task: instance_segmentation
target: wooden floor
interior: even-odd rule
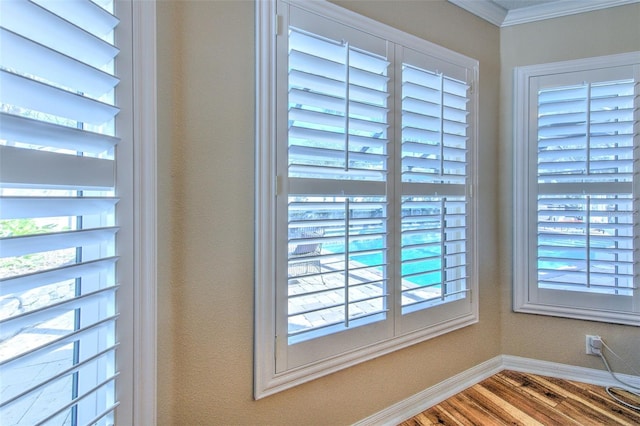
[[[402,423],[401,426],[454,425],[474,425],[479,426],[492,425],[587,425],[627,425],[636,426],[640,425],[640,412],[620,405],[610,398],[603,387],[576,382],[509,371],[503,371],[479,383]],[[634,396],[634,400],[626,399],[633,405],[640,405],[640,398]]]

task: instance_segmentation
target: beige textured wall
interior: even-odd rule
[[[497,201],[497,165],[499,69],[499,29],[443,1],[354,1],[339,4],[480,60],[480,212],[482,249],[480,262],[481,312],[480,323],[311,382],[256,402],[252,399],[254,176],[254,3],[250,1],[171,1],[158,3],[159,137],[159,320],[158,401],[159,425],[274,424],[345,424],[355,422],[500,353],[500,307],[496,260],[498,247],[495,208]]]
[[[640,331],[638,327],[625,326],[524,314],[516,314],[511,311],[512,294],[511,289],[512,219],[512,157],[513,153],[512,104],[513,67],[517,66],[604,55],[640,50],[640,3],[615,8],[533,23],[503,28],[501,32],[501,56],[502,66],[500,132],[500,190],[506,195],[501,199],[500,234],[501,251],[502,315],[502,352],[508,354],[593,368],[605,368],[598,357],[584,355],[584,334],[599,334],[619,354],[636,366],[640,366]]]

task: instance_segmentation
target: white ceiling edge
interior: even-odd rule
[[[462,8],[499,27],[503,27],[548,19],[586,12],[612,7],[636,3],[640,2],[640,0],[562,0],[508,11],[494,3],[488,0],[447,0],[450,2]]]

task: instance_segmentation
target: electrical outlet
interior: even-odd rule
[[[602,340],[600,336],[594,335],[586,335],[585,344],[586,348],[585,349],[587,355],[596,355],[596,356],[601,354],[602,346]]]

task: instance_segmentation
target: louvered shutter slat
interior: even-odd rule
[[[80,157],[52,152],[24,149],[5,146],[0,146],[0,178],[4,183],[23,187],[27,186],[44,188],[57,187],[85,189],[97,189],[113,187],[115,183],[114,165],[112,160],[89,157]]]
[[[460,135],[465,136],[467,131],[467,124],[463,122],[451,121],[443,118],[442,123],[443,129],[443,133],[453,135]]]
[[[616,110],[609,110],[605,109],[601,111],[596,111],[592,112],[591,116],[592,122],[607,123],[605,122],[616,121],[633,122],[633,110],[632,104],[627,107],[622,107],[618,106]]]
[[[19,69],[28,74],[37,74],[48,81],[55,81],[65,87],[73,87],[84,93],[97,98],[110,90],[117,84],[118,79],[111,75],[68,56],[64,55],[12,32],[0,29],[0,41],[2,45],[0,52],[0,59],[5,66],[10,69]]]
[[[42,360],[47,360],[47,355],[56,350],[60,350],[78,340],[84,339],[88,336],[99,334],[106,332],[113,332],[117,316],[106,316],[95,323],[87,324],[61,337],[57,336],[47,335],[48,339],[39,341],[30,341],[30,346],[21,347],[19,352],[12,358],[4,359],[0,363],[0,373],[9,371],[31,365],[41,365]],[[104,349],[104,347],[115,346],[112,342],[103,340],[98,342],[101,346],[96,350],[96,353]],[[49,409],[52,407],[44,407]]]
[[[302,122],[316,125],[317,126],[322,126],[336,128],[344,126],[345,120],[343,116],[329,113],[293,107],[289,111],[289,119],[295,122]]]
[[[73,279],[80,278],[112,269],[117,261],[117,257],[110,257],[97,260],[67,265],[52,269],[1,279],[0,296],[5,296],[22,293],[26,291],[34,289],[41,285],[46,285]]]
[[[353,84],[350,84],[349,89],[350,99],[351,101],[375,105],[378,106],[382,106],[386,105],[386,101],[387,95],[385,92],[379,90],[361,86]]]
[[[407,141],[403,141],[403,147],[405,151],[409,153],[413,153],[423,155],[430,155],[434,156],[439,155],[441,149],[437,144],[433,143],[434,144],[415,142],[411,142]],[[417,133],[412,131],[415,129],[403,129],[407,131],[405,135],[408,136],[416,134]]]
[[[320,145],[325,148],[339,150],[344,147],[344,143],[345,137],[343,133],[300,127],[296,126],[292,126],[289,131],[291,147],[300,145],[309,146],[313,144]],[[294,155],[290,160],[290,164],[295,164],[297,160]]]
[[[440,132],[431,130],[415,128],[416,127],[407,126],[402,128],[403,140],[404,143],[411,143],[411,145],[405,145],[408,146],[412,146],[413,147],[415,143],[420,143],[436,145],[440,138]]]
[[[308,91],[304,91],[293,88],[291,88],[289,94],[289,102],[293,105],[304,105],[318,109],[322,109],[331,111],[335,113],[340,113],[344,114],[345,109],[344,100],[343,98],[316,93],[312,93]]]
[[[101,36],[109,34],[116,26],[120,22],[117,18],[93,1],[77,1],[73,2],[44,0],[34,0],[35,3],[39,3],[44,7],[59,16],[64,16],[66,20],[96,35]]]
[[[586,137],[583,135],[572,135],[574,136],[546,137],[539,136],[538,147],[540,149],[554,148],[561,145],[568,147],[582,147],[586,146]]]
[[[104,288],[92,293],[79,296],[53,304],[37,310],[24,313],[5,320],[0,321],[0,339],[5,339],[16,334],[21,330],[34,324],[39,324],[53,320],[65,313],[72,312],[76,309],[89,308],[97,308],[97,306],[105,303],[97,303],[101,300],[106,301],[113,298],[115,294],[115,287]]]
[[[468,111],[449,107],[445,107],[443,110],[443,118],[448,121],[452,122],[461,123],[466,125],[468,113]]]
[[[314,69],[310,66],[311,72],[306,72],[303,67],[291,69],[289,73],[289,80],[291,88],[299,88],[314,87],[316,93],[321,93],[332,96],[340,97],[344,97],[344,81],[330,78],[324,75],[313,74]],[[324,66],[324,64],[319,64],[319,66]],[[343,75],[345,73],[341,70]]]
[[[439,116],[431,116],[409,112],[405,111],[402,116],[404,125],[410,127],[426,130],[437,131],[441,131],[442,120]]]
[[[443,105],[460,110],[466,111],[468,99],[467,97],[455,94],[444,92],[443,97]],[[465,87],[465,91],[468,90],[468,86],[463,86]]]
[[[0,101],[6,104],[19,105],[24,108],[47,113],[77,121],[95,124],[101,124],[113,118],[118,112],[117,108],[106,103],[95,100],[64,90],[53,87],[40,82],[19,76],[2,70],[0,74],[0,85],[4,88],[0,94]]]
[[[0,219],[10,219],[64,216],[98,214],[106,210],[111,210],[119,199],[110,197],[87,197],[79,198],[71,197],[67,198],[63,197],[10,197],[8,196],[2,199],[2,210],[0,210]]]
[[[72,231],[48,234],[42,234],[27,236],[11,237],[0,240],[0,250],[4,257],[17,256],[21,256],[26,254],[45,251],[56,250],[72,247],[99,243],[112,236],[116,233],[117,227],[85,230]]]
[[[410,112],[418,114],[422,114],[428,116],[435,117],[439,117],[441,109],[437,102],[427,102],[421,99],[418,99],[408,96],[403,98],[403,104],[404,110]]]
[[[71,127],[4,113],[0,113],[0,137],[7,140],[12,140],[17,142],[48,147],[80,151],[89,154],[99,154],[110,150],[117,144],[118,139],[112,136]]]
[[[344,63],[340,63],[318,56],[321,52],[314,52],[314,54],[292,50],[289,56],[291,69],[300,72],[305,72],[312,75],[317,75],[325,81],[331,80],[344,81],[345,73],[345,67]],[[296,83],[295,79],[293,82]]]
[[[369,136],[360,136],[349,134],[349,141],[350,151],[355,152],[359,151],[385,155],[388,139],[381,137],[377,137],[377,135]]]
[[[438,88],[435,87],[425,86],[423,81],[419,84],[413,81],[409,80],[407,75],[407,80],[403,80],[403,88],[406,89],[403,95],[403,99],[412,98],[422,103],[429,103],[438,106],[441,102],[441,94]]]

